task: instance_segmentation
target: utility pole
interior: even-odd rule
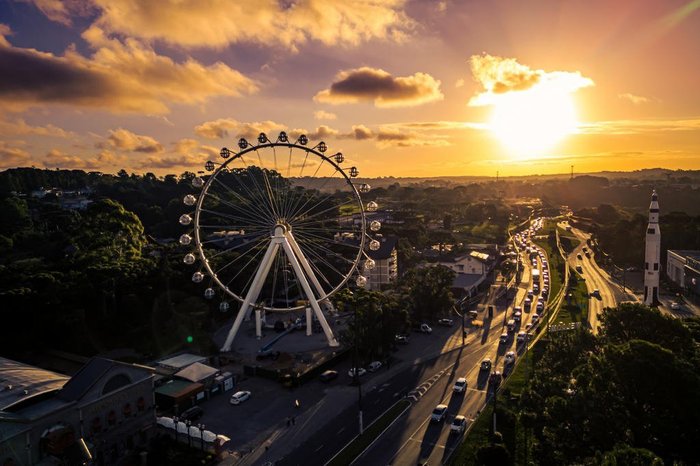
[[[571,171],[570,180],[573,180],[574,176],[574,167],[575,166],[571,165]]]

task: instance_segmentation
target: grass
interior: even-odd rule
[[[571,299],[565,299],[559,312],[555,323],[587,322],[588,318],[589,298],[586,284],[575,271],[570,270],[570,278],[569,287],[566,294],[571,294]]]
[[[410,404],[409,400],[403,399],[396,403],[365,429],[363,434],[358,436],[341,450],[327,465],[334,466],[348,465],[353,461],[404,411]]]

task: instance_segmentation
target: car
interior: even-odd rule
[[[534,313],[531,318],[531,321],[533,325],[538,322],[540,316],[536,313]]]
[[[580,266],[582,265],[576,265],[576,270],[578,273],[582,273],[583,271],[582,267]]]
[[[420,332],[423,333],[430,334],[432,333],[432,329],[428,324],[424,323],[420,325]]]
[[[180,414],[180,419],[184,421],[193,421],[199,419],[204,413],[203,409],[199,406],[194,406],[189,408]]]
[[[468,313],[469,317],[472,319],[476,319],[478,316],[478,311],[474,310],[470,310]]]
[[[338,372],[334,370],[325,370],[319,377],[319,379],[323,382],[328,382],[338,377]]]
[[[516,339],[516,340],[518,343],[522,343],[526,341],[527,337],[527,333],[524,331],[520,331],[517,336]]]
[[[234,405],[238,405],[245,401],[249,399],[251,395],[251,391],[238,391],[231,396],[230,400],[230,404]]]
[[[453,391],[456,393],[463,393],[466,391],[467,387],[467,382],[466,378],[458,378],[455,382],[454,386],[453,387]]]
[[[445,326],[451,326],[453,325],[453,321],[452,319],[444,318],[438,320],[438,324]]]
[[[454,416],[455,417],[450,425],[450,433],[458,434],[459,435],[463,433],[466,429],[467,423],[466,417],[461,415]]]
[[[595,297],[600,298],[600,290],[596,288],[596,290],[595,288],[591,294],[591,295]]]
[[[395,336],[395,340],[397,343],[404,344],[408,344],[409,340],[409,339],[408,335],[402,334],[398,334]]]
[[[374,372],[378,370],[382,367],[382,362],[378,361],[373,361],[368,364],[368,369],[370,372]]]
[[[507,365],[513,364],[515,361],[515,352],[511,351],[510,351],[508,352],[507,352],[504,358],[504,364]]]
[[[544,304],[542,302],[538,302],[536,306],[536,311],[538,312],[542,312],[544,309]]]
[[[367,371],[363,368],[361,367],[359,368],[352,368],[348,371],[348,375],[352,378],[356,377],[356,373],[357,371],[357,376],[360,377],[365,375]]]
[[[501,334],[500,339],[500,343],[503,344],[508,342],[509,335],[508,332],[505,332]]]
[[[679,303],[674,301],[673,300],[670,304],[670,308],[673,310],[680,310],[681,307]]]
[[[433,411],[430,418],[431,422],[441,422],[445,419],[447,414],[448,406],[443,404],[440,404],[436,406],[436,407]]]
[[[582,260],[583,256],[579,253],[577,255],[577,259],[580,260]]]
[[[513,316],[513,320],[516,322],[520,322],[522,317],[522,313],[520,311],[516,311]]]
[[[480,365],[480,370],[490,370],[492,366],[492,363],[490,358],[483,359]]]
[[[530,330],[533,326],[533,323],[528,323],[527,325],[526,323],[525,330],[526,332]]]
[[[532,301],[530,298],[526,298],[523,303],[523,308],[528,311],[529,311],[532,303]]]
[[[490,374],[489,379],[489,386],[493,388],[494,390],[498,388],[500,386],[502,379],[502,375],[500,371],[495,371]]]

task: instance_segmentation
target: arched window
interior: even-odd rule
[[[93,418],[90,429],[92,434],[96,434],[101,432],[102,430],[102,421],[101,419],[98,415],[97,417]]]
[[[113,410],[111,410],[108,414],[107,419],[108,425],[112,426],[115,425],[117,420],[115,411]]]
[[[123,410],[122,410],[124,417],[130,417],[132,413],[132,408],[130,403],[127,403],[123,406]]]
[[[136,404],[137,406],[137,410],[140,412],[145,410],[145,401],[144,397],[139,397]]]

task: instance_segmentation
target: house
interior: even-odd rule
[[[379,249],[375,251],[367,250],[368,257],[375,261],[375,268],[368,270],[364,270],[363,273],[367,278],[366,288],[370,290],[380,290],[382,286],[387,285],[395,281],[398,275],[398,269],[397,250],[398,238],[394,236],[381,236],[377,235],[376,238],[380,243]]]
[[[0,464],[9,465],[84,464],[91,455],[96,466],[114,464],[130,454],[147,448],[150,438],[155,431],[155,409],[153,393],[153,376],[151,368],[96,357],[91,359],[71,378],[19,362],[0,357]]]
[[[490,269],[493,261],[490,255],[486,253],[477,251],[471,251],[465,254],[455,257],[452,259],[444,260],[439,262],[440,264],[445,266],[457,273],[484,275],[486,275]]]

